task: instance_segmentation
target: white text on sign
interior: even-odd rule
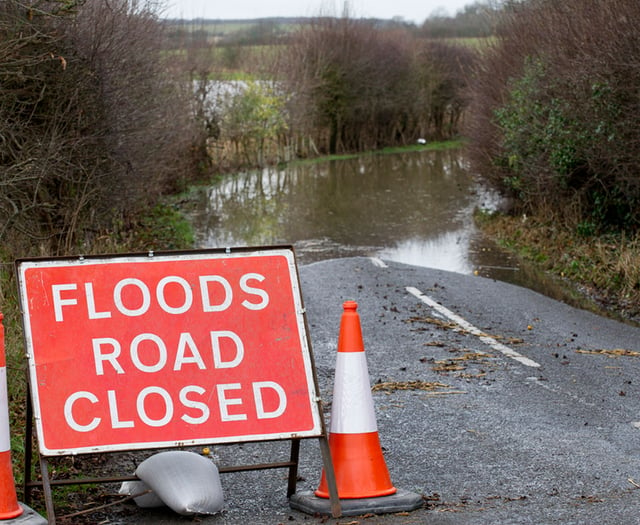
[[[138,278],[126,278],[117,282],[113,290],[113,303],[111,309],[98,311],[96,304],[94,290],[94,284],[90,282],[83,283],[88,319],[112,318],[113,307],[123,315],[132,317],[141,316],[148,312],[152,303],[152,295],[148,285]],[[174,314],[184,314],[192,308],[194,300],[191,285],[187,280],[178,276],[167,276],[162,279],[156,287],[154,295],[160,308],[167,313]],[[199,276],[201,306],[203,312],[213,312],[224,311],[232,304],[233,294],[231,284],[224,277],[217,275]],[[52,285],[52,295],[54,303],[55,319],[58,323],[64,320],[63,307],[78,306],[78,299],[76,295],[79,288],[79,283],[66,283]],[[242,306],[250,310],[260,310],[268,306],[269,298],[265,290],[249,286],[248,282],[252,280],[263,281],[265,276],[255,273],[242,275],[239,283],[240,289],[248,294],[257,296],[261,299],[256,304],[245,299],[241,302]],[[166,290],[169,284],[176,284],[184,293],[183,303],[173,306],[169,305]],[[123,297],[126,288],[132,288],[139,293],[140,304],[135,306],[125,304]],[[219,297],[214,297],[212,290],[216,284],[222,292]]]

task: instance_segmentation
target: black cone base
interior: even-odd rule
[[[422,506],[424,501],[421,495],[398,489],[396,493],[391,495],[372,498],[352,499],[340,499],[342,516],[355,516],[369,513],[378,514],[392,513],[415,510]],[[290,499],[290,507],[311,515],[318,514],[331,516],[331,504],[330,499],[317,497],[312,491],[296,492]]]

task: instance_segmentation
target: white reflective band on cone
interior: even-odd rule
[[[0,452],[5,452],[10,450],[9,414],[8,411],[8,396],[6,374],[6,367],[0,367]]]
[[[355,434],[373,432],[377,432],[377,426],[370,386],[365,352],[337,352],[335,379],[332,404],[330,433]]]

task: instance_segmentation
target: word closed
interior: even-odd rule
[[[106,258],[27,260],[17,262],[24,321],[31,390],[41,453],[47,455],[198,444],[316,436],[321,433],[312,366],[293,252],[285,247],[261,250],[225,252],[195,252],[181,255],[117,256]]]

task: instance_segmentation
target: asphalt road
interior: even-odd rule
[[[564,305],[532,291],[492,280],[365,258],[348,258],[301,266],[299,270],[321,393],[327,404],[331,400],[338,333],[343,300],[357,300],[369,370],[380,438],[394,486],[425,496],[424,507],[409,513],[332,519],[310,516],[289,508],[286,496],[286,472],[278,470],[221,475],[226,507],[222,515],[186,519],[168,511],[140,510],[128,504],[116,509],[103,523],[175,524],[196,522],[210,524],[280,523],[447,524],[640,524],[640,353],[640,329]],[[222,464],[269,460],[273,455],[289,453],[285,443],[215,447]],[[322,466],[317,439],[308,439],[301,446],[299,491],[316,489]]]

